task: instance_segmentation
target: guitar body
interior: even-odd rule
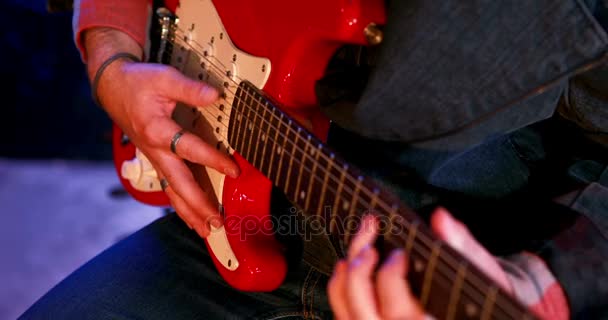
[[[322,117],[316,107],[315,82],[323,76],[329,60],[339,47],[346,44],[368,44],[364,31],[369,24],[385,24],[383,0],[312,0],[299,2],[279,0],[214,0],[165,1],[167,6],[179,18],[170,63],[187,75],[225,88],[225,97],[215,105],[207,107],[178,105],[173,118],[185,128],[200,135],[203,139],[232,154],[243,172],[238,179],[231,179],[210,169],[193,166],[194,175],[205,190],[214,189],[215,200],[224,208],[225,226],[216,231],[205,241],[211,256],[220,274],[234,288],[246,291],[272,291],[283,282],[287,269],[283,248],[271,232],[270,197],[273,183],[228,145],[227,138],[231,106],[234,101],[234,93],[240,81],[247,80],[262,90],[287,113],[301,120],[319,139],[324,140],[330,123]],[[135,199],[150,205],[169,206],[169,200],[161,190],[156,174],[145,157],[123,135],[119,128],[115,127],[113,136],[114,160],[122,184]]]

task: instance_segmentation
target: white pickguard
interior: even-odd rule
[[[228,127],[234,94],[241,80],[246,79],[260,89],[265,85],[271,70],[270,62],[267,58],[254,57],[236,48],[230,39],[211,0],[181,0],[176,13],[178,18],[171,64],[187,76],[191,78],[207,82],[222,90],[226,94],[224,98],[209,106],[190,106],[178,104],[172,116],[183,128],[200,136],[203,140],[225,152],[234,152],[227,143]],[[161,190],[156,173],[145,156],[138,151],[135,160],[123,163],[122,174],[139,191],[153,192]],[[207,241],[218,260],[229,270],[235,270],[239,264],[227,240],[223,227],[219,230],[213,230]],[[219,206],[221,202],[225,175],[209,168],[192,167],[194,173],[204,190],[215,192],[209,194]],[[132,172],[142,172],[136,175]]]

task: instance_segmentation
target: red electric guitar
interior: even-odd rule
[[[385,24],[383,0],[311,0],[303,2],[279,0],[181,0],[166,1],[167,9],[157,10],[159,23],[157,45],[153,48],[151,60],[172,65],[189,76],[224,88],[224,95],[215,105],[203,107],[178,105],[173,118],[185,128],[234,156],[242,171],[239,179],[231,179],[211,169],[199,168],[192,171],[205,190],[214,190],[215,201],[223,206],[226,222],[222,228],[214,230],[205,241],[218,271],[231,286],[244,291],[271,291],[281,285],[287,270],[282,247],[271,232],[270,201],[272,185],[282,190],[290,201],[308,215],[321,218],[328,232],[339,235],[346,244],[354,231],[340,222],[372,210],[391,221],[383,239],[394,247],[404,247],[410,259],[411,266],[408,278],[422,304],[431,314],[443,319],[535,319],[533,315],[460,255],[436,238],[414,213],[385,188],[348,164],[324,144],[329,123],[319,114],[314,83],[323,76],[329,60],[338,48],[346,44],[365,45],[381,41],[381,32],[375,26]],[[115,164],[124,187],[136,199],[147,204],[169,206],[168,198],[161,190],[154,170],[144,155],[115,126],[113,139]],[[289,116],[294,113],[305,114],[313,132],[305,129]]]

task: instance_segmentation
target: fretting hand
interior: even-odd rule
[[[412,294],[405,278],[407,271],[407,259],[402,250],[395,250],[380,267],[377,273],[373,273],[380,257],[373,246],[377,233],[377,220],[372,216],[366,216],[363,221],[361,227],[349,247],[347,258],[338,262],[328,285],[328,294],[331,307],[337,319],[425,319],[427,316],[417,300]],[[538,314],[547,319],[566,319],[568,314],[567,303],[561,289],[557,284],[546,292],[538,292],[538,283],[522,269],[510,263],[511,277],[503,268],[497,259],[475,240],[465,225],[455,219],[444,209],[440,208],[435,211],[431,219],[431,227],[434,233],[468,259],[506,291],[520,297],[539,297],[532,299],[535,303],[529,306]],[[526,256],[536,267],[545,265],[536,257]]]

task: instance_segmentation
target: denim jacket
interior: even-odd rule
[[[476,236],[496,254],[506,254],[524,249],[531,250],[542,257],[565,291],[573,318],[608,317],[608,34],[608,1],[558,0],[511,1],[442,1],[410,0],[387,2],[388,24],[367,84],[357,103],[327,105],[323,109],[336,125],[331,138],[346,156],[393,186],[413,208],[421,211],[438,204],[446,206],[468,224]]]

